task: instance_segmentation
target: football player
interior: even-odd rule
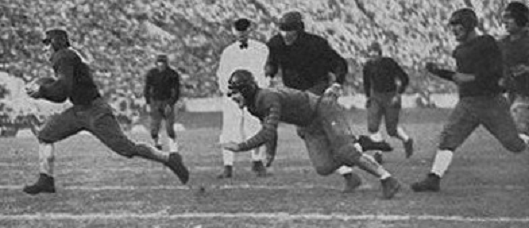
[[[54,155],[54,144],[83,130],[90,132],[113,151],[127,158],[138,157],[161,163],[170,168],[184,184],[188,181],[189,173],[179,153],[165,153],[151,146],[144,144],[138,144],[128,139],[122,131],[110,107],[102,98],[90,73],[89,67],[77,52],[71,48],[67,32],[60,29],[47,30],[43,43],[50,48],[52,52],[51,61],[56,80],[44,80],[27,87],[26,91],[29,96],[36,99],[44,99],[54,102],[61,103],[69,99],[73,105],[61,113],[49,118],[38,133],[39,149],[39,177],[36,183],[24,187],[23,191],[29,194],[54,193],[55,189],[53,173]]]
[[[369,155],[362,153],[363,150],[385,150],[391,146],[384,142],[373,142],[366,136],[357,137],[352,134],[351,127],[344,117],[343,108],[335,102],[331,95],[318,96],[312,93],[288,88],[268,89],[259,87],[250,72],[245,70],[237,70],[231,76],[228,84],[230,97],[241,107],[247,107],[250,113],[260,119],[262,124],[261,130],[249,139],[242,142],[230,142],[223,144],[223,148],[236,152],[248,151],[277,139],[279,121],[306,128],[306,133],[302,136],[309,154],[310,159],[318,174],[327,175],[334,173],[340,166],[356,166],[379,178],[382,184],[383,197],[387,199],[393,198],[400,188],[399,182],[387,171]]]
[[[459,44],[453,52],[457,68],[453,71],[439,68],[435,63],[429,63],[425,66],[429,72],[444,79],[452,81],[458,86],[460,99],[451,114],[442,132],[436,154],[430,171],[424,179],[411,185],[412,189],[417,192],[431,191],[435,192],[440,191],[440,183],[441,179],[450,166],[455,151],[477,127],[482,126],[494,136],[508,150],[514,152],[523,152],[527,145],[518,135],[515,124],[509,110],[509,104],[507,100],[502,94],[503,90],[499,84],[503,69],[500,49],[495,39],[489,35],[478,35],[476,29],[478,19],[474,11],[468,7],[454,11],[449,20],[449,25],[456,40]]]

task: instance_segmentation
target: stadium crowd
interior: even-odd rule
[[[51,74],[46,57],[40,49],[40,42],[44,30],[54,27],[60,27],[72,32],[72,46],[78,48],[91,65],[96,80],[103,95],[128,115],[139,116],[145,106],[142,91],[146,70],[152,66],[153,58],[160,53],[168,53],[170,64],[181,74],[183,83],[183,97],[210,97],[219,95],[215,75],[221,50],[232,41],[230,34],[230,21],[238,17],[246,17],[254,19],[258,26],[254,35],[256,39],[264,41],[277,32],[276,22],[282,13],[295,8],[303,12],[308,31],[324,36],[348,60],[350,71],[347,77],[348,93],[362,93],[361,65],[366,61],[366,47],[374,41],[380,42],[385,49],[383,53],[394,58],[405,67],[411,78],[408,93],[417,93],[423,96],[434,93],[455,93],[455,86],[426,75],[423,62],[432,58],[449,66],[454,64],[449,55],[455,44],[447,29],[446,20],[454,9],[465,6],[474,8],[483,20],[478,26],[482,32],[497,36],[502,33],[498,14],[507,1],[474,1],[470,0],[442,1],[403,0],[387,1],[338,1],[300,0],[277,4],[271,0],[236,1],[148,0],[112,0],[102,1],[74,0],[32,1],[4,0],[0,5],[0,70],[27,81],[39,76]],[[7,93],[6,88],[0,88],[0,93]]]

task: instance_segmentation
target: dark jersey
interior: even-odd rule
[[[489,35],[483,35],[473,39],[465,43],[461,44],[454,50],[453,55],[456,61],[457,72],[475,75],[475,80],[459,84],[458,86],[460,97],[464,97],[487,96],[496,95],[502,92],[502,89],[499,84],[499,81],[503,74],[502,55],[499,46],[494,38]],[[446,70],[439,70],[434,73],[446,79],[451,79],[455,72]]]
[[[144,91],[144,95],[148,103],[152,100],[169,100],[170,103],[173,104],[179,99],[180,93],[180,81],[179,74],[168,66],[164,71],[160,71],[156,68],[149,70],[146,76],[145,83]]]
[[[520,75],[514,76],[512,71],[514,67],[521,65],[529,66],[529,31],[525,30],[520,38],[516,39],[512,39],[508,36],[500,40],[499,42],[503,55],[504,66],[505,68],[504,70],[507,81],[507,86],[509,90],[515,93],[520,94],[525,96],[529,96],[529,73],[525,73]]]
[[[305,92],[293,89],[285,88],[280,88],[276,89],[258,89],[258,90],[253,100],[247,107],[249,112],[260,119],[262,123],[262,128],[257,134],[239,145],[243,151],[258,147],[277,138],[277,129],[279,122],[283,122],[300,126],[305,126],[310,124],[314,117],[314,111],[309,102],[309,95]]]
[[[64,48],[54,53],[51,58],[52,65],[57,79],[54,83],[43,85],[40,90],[41,96],[46,99],[55,102],[62,102],[69,98],[73,105],[87,105],[100,96],[91,74],[89,67],[82,59],[77,52],[70,48]]]
[[[322,37],[304,32],[300,32],[299,36],[292,45],[286,45],[282,38],[279,34],[271,38],[267,43],[270,51],[267,66],[267,74],[274,76],[281,67],[282,71],[282,79],[285,86],[300,90],[306,90],[322,82],[329,83],[328,73],[333,72],[336,76],[336,82],[343,84],[347,70],[347,62],[334,50],[333,50],[326,40]]]
[[[365,93],[367,97],[370,97],[372,91],[382,93],[394,92],[403,93],[408,85],[409,81],[409,77],[405,72],[392,58],[387,57],[383,57],[378,59],[367,61],[363,69],[363,80]],[[397,80],[400,81],[400,85],[401,86],[397,87]]]

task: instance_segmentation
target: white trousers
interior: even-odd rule
[[[255,135],[261,128],[261,123],[259,119],[253,116],[245,109],[240,109],[237,104],[228,97],[224,95],[222,108],[223,116],[222,128],[220,138],[220,143],[233,142],[241,142]],[[222,150],[223,156],[223,162],[225,166],[233,166],[234,160],[234,153],[228,150]],[[251,151],[251,161],[263,161],[265,156],[264,157],[265,150],[260,148],[257,148]]]

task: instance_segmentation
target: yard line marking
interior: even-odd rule
[[[208,190],[228,190],[232,189],[239,190],[243,189],[250,190],[279,190],[320,189],[341,191],[341,185],[337,185],[336,187],[327,185],[319,184],[318,185],[312,184],[276,185],[259,185],[247,184],[225,185],[203,185],[200,183],[196,183],[192,185],[153,185],[147,186],[143,185],[139,186],[122,186],[118,185],[96,186],[77,186],[73,185],[67,186],[57,186],[61,190],[93,191],[121,191],[144,190],[191,190],[199,188],[199,186],[203,186]],[[465,190],[474,189],[491,190],[524,191],[528,189],[526,186],[508,185],[503,186],[499,185],[486,185],[478,186],[468,185],[466,186],[454,186],[449,188],[449,190]],[[23,185],[0,185],[0,190],[19,190],[23,188]],[[371,190],[378,189],[378,185],[373,186],[371,183],[365,183],[359,187],[358,190]]]
[[[102,191],[115,190],[119,191],[140,190],[195,190],[199,188],[199,184],[195,185],[189,185],[185,186],[181,185],[175,185],[141,186],[67,186],[59,187],[59,189],[69,190],[90,191]],[[259,185],[242,184],[238,185],[223,185],[203,186],[208,190],[227,190],[234,189],[275,190],[284,190],[307,189],[324,189],[341,191],[341,188],[335,188],[323,185],[312,185],[308,184],[304,185]],[[19,190],[24,187],[21,185],[0,185],[0,190]],[[358,188],[359,190],[366,189],[373,189],[373,185],[365,184]]]
[[[40,221],[63,220],[113,220],[136,219],[212,219],[218,218],[233,219],[260,219],[283,220],[331,220],[354,221],[365,221],[374,220],[391,222],[414,221],[434,221],[457,222],[484,223],[529,223],[529,217],[476,217],[454,216],[428,215],[401,215],[379,214],[354,215],[340,214],[321,214],[317,213],[295,214],[282,212],[274,213],[193,213],[168,214],[165,210],[157,213],[121,213],[117,214],[99,213],[74,214],[64,213],[48,213],[26,214],[12,215],[0,214],[0,220],[5,221],[22,221],[35,220]]]
[[[165,167],[162,165],[156,165],[156,167],[105,167],[96,169],[92,168],[78,168],[72,167],[56,168],[58,173],[89,172],[132,172],[136,173],[153,172],[158,172],[164,169],[157,169],[157,167]],[[286,167],[274,167],[268,169],[271,171],[277,171],[302,172],[315,172],[313,166],[290,166]],[[222,166],[194,166],[188,168],[192,171],[218,171],[222,170]],[[24,167],[19,164],[4,164],[0,163],[0,168],[4,167],[9,168],[17,168]],[[23,172],[26,170],[20,169],[6,169],[1,172]],[[235,168],[241,170],[250,170],[251,166]],[[32,165],[25,166],[31,168],[35,167],[39,164],[35,163]]]

